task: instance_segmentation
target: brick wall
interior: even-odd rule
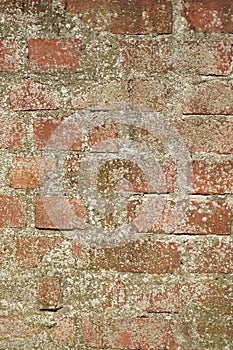
[[[58,349],[205,350],[229,350],[232,343],[232,291],[233,151],[233,82],[232,78],[233,0],[117,0],[30,0],[0,0],[0,161],[0,349]],[[107,245],[92,237],[91,242],[87,239],[96,229],[107,234],[126,223],[133,223],[130,239],[116,240]],[[191,176],[185,208],[176,207],[176,199],[185,176],[180,159],[180,142],[188,157]],[[158,171],[152,167],[149,158],[144,162],[133,148],[139,145],[159,161]],[[128,140],[133,150],[124,160],[120,150],[120,139]],[[42,190],[52,173],[54,192],[47,195]],[[122,211],[115,200],[116,193],[125,194],[126,207]],[[86,191],[97,188],[98,196],[93,198],[93,205],[85,196]],[[171,230],[167,230],[169,219],[175,214],[180,219]],[[148,122],[150,116],[158,116],[156,128]],[[155,198],[163,199],[163,207],[156,207]],[[76,126],[79,120],[85,120],[83,129]],[[178,135],[178,143],[172,145],[173,135]],[[66,122],[73,115],[79,116],[76,121]],[[62,172],[59,160],[63,154]],[[166,185],[161,188],[160,177]],[[56,182],[58,176],[63,184]]]

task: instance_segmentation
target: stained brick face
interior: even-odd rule
[[[0,349],[141,350],[223,350],[232,348],[232,289],[233,177],[233,95],[232,64],[233,0],[55,0],[0,0],[0,313]]]

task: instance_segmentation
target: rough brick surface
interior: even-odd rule
[[[18,42],[13,41],[1,40],[0,43],[0,71],[6,71],[10,72],[17,71],[20,69],[20,62],[19,47],[17,43]]]
[[[207,82],[208,81],[195,85],[188,86],[184,92],[183,103],[183,114],[199,114],[203,115],[208,114],[227,115],[233,113],[233,86],[231,81],[211,81]]]
[[[1,196],[0,196],[0,227],[24,227],[26,223],[26,202],[24,197]]]
[[[0,280],[0,349],[9,350],[29,349],[111,350],[231,350],[233,341],[231,320],[232,312],[233,155],[233,95],[232,64],[233,0],[48,0],[0,0]]]
[[[73,72],[77,71],[80,65],[81,45],[80,40],[67,40],[45,39],[30,39],[28,45],[28,53],[29,57],[30,67],[33,71],[37,71],[41,72],[45,71],[54,72],[58,71],[67,72]]]
[[[233,25],[232,21],[233,7],[231,0],[224,0],[220,2],[217,0],[200,0],[196,1],[188,0],[182,0],[183,8],[182,13],[187,20],[190,28],[196,31],[210,32],[231,33],[233,32]]]
[[[9,94],[9,99],[11,106],[13,110],[31,110],[58,109],[59,102],[59,97],[57,92],[54,92],[39,83],[31,81],[30,79],[25,79],[17,85],[12,88]]]
[[[137,2],[137,6],[134,4],[124,0],[118,2],[114,2],[107,0],[100,0],[93,2],[78,1],[72,0],[62,1],[66,9],[72,13],[80,14],[84,23],[96,30],[101,31],[110,31],[115,34],[145,34],[156,33],[160,34],[172,32],[172,4],[170,0],[163,0],[149,1],[141,0]]]

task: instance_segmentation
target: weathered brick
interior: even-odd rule
[[[11,170],[9,176],[9,178],[11,182],[11,187],[16,188],[35,188],[39,187],[40,183],[40,174],[42,158],[16,158],[15,163],[15,164]]]
[[[92,129],[89,138],[89,142],[91,149],[92,153],[93,151],[100,152],[107,152],[113,150],[117,150],[117,146],[116,141],[118,135],[118,131],[117,126],[112,121],[111,123],[97,126]],[[109,142],[110,140],[110,144],[109,146]]]
[[[24,227],[26,224],[26,203],[25,198],[21,197],[4,196],[0,196],[0,227]]]
[[[122,64],[125,74],[130,74],[133,76],[142,75],[142,76],[146,75],[149,76],[152,74],[163,72],[167,72],[173,69],[172,46],[166,43],[160,44],[154,40],[147,40],[139,38],[132,38],[129,40],[122,40],[120,44],[121,48],[122,60]]]
[[[222,239],[207,239],[209,238],[203,240],[197,239],[187,242],[187,254],[186,260],[184,263],[188,271],[192,273],[232,273],[233,269],[233,258],[232,260],[233,254],[232,240]]]
[[[108,285],[108,289],[105,292],[106,301],[105,305],[106,307],[119,308],[126,304],[126,287],[124,282],[122,281],[118,280],[113,282]]]
[[[203,115],[208,114],[222,114],[224,115],[233,114],[233,84],[229,81],[206,81],[200,83],[196,85],[191,85],[187,86],[184,92],[183,97],[183,114],[199,114]]]
[[[196,31],[210,32],[231,33],[233,32],[233,24],[232,20],[233,10],[233,5],[231,0],[224,0],[220,1],[216,0],[194,0],[196,1],[188,0],[182,0],[183,9],[182,10],[182,14],[188,22],[190,28]]]
[[[61,288],[60,281],[56,278],[41,278],[39,281],[38,290],[38,294],[37,298],[40,305],[40,309],[56,310],[56,309],[60,307],[61,297]]]
[[[11,108],[14,110],[55,110],[59,108],[59,95],[58,93],[47,88],[42,84],[33,81],[29,79],[24,79],[17,85],[13,87],[9,93],[9,100],[11,104]]]
[[[6,71],[11,72],[18,71],[20,68],[20,49],[18,43],[14,41],[10,40],[0,40],[0,71]]]
[[[174,47],[174,71],[182,71],[186,73],[192,74],[209,75],[225,75],[230,74],[231,70],[232,54],[232,47],[229,43],[225,42],[196,41],[195,41],[179,41],[173,43]]]
[[[138,305],[148,313],[175,312],[179,312],[184,309],[201,306],[203,310],[214,310],[226,314],[231,314],[231,302],[230,283],[222,281],[213,281],[199,282],[196,278],[196,282],[179,283],[166,285],[166,284],[155,286],[151,286],[151,292],[142,294],[137,296]]]
[[[78,39],[30,39],[28,43],[28,56],[31,70],[37,72],[49,71],[50,72],[74,72],[78,70],[80,66],[81,48],[81,41]]]
[[[83,150],[84,144],[84,135],[80,129],[77,133],[77,127],[71,123],[69,121],[66,125],[65,118],[57,119],[59,118],[48,118],[50,119],[35,118],[33,123],[34,137],[35,146],[40,150],[47,149],[67,150],[67,148],[73,150]],[[62,125],[63,121],[65,124],[63,129]]]
[[[70,318],[66,317],[68,318],[63,318],[58,320],[56,327],[53,327],[52,331],[51,331],[50,335],[54,343],[61,344],[73,345],[75,338],[75,320],[72,318]]]
[[[165,108],[171,93],[171,87],[169,83],[164,79],[162,81],[152,80],[137,80],[133,83],[132,96],[133,103],[143,109],[155,111],[160,112]]]
[[[121,45],[122,63],[123,71],[126,76],[137,77],[148,77],[153,74],[161,73],[165,73],[169,71],[182,72],[191,74],[214,75],[225,75],[230,74],[231,70],[232,52],[232,46],[226,42],[192,41],[183,41],[179,40],[161,41],[144,39],[139,37],[134,39],[122,40],[120,44]]]
[[[172,32],[172,2],[169,0],[159,0],[153,1],[141,0],[136,3],[133,3],[123,0],[117,2],[113,2],[109,0],[100,0],[93,2],[70,0],[67,1],[63,0],[63,4],[68,12],[80,14],[83,22],[92,28],[98,31],[110,31],[115,34],[143,34],[156,33],[160,34]]]
[[[202,152],[224,154],[224,153],[229,154],[233,152],[233,119],[226,117],[215,117],[193,116],[191,117],[187,117],[180,121],[174,123],[174,126],[188,149],[190,153],[200,153]]]
[[[161,209],[161,213],[159,217],[158,216],[152,225],[152,220],[149,220],[153,214],[153,210],[150,210],[151,204],[154,199],[149,196],[143,198],[144,204],[144,208],[149,208],[147,212],[142,206],[142,199],[132,199],[132,203],[128,208],[129,217],[133,220],[133,226],[136,232],[174,233],[179,234],[198,234],[203,235],[207,234],[230,235],[233,216],[232,208],[224,201],[212,198],[198,199],[190,197],[186,204],[186,209],[181,211],[181,202],[178,206],[176,201],[168,199],[161,203],[159,197],[157,197],[158,203],[158,208]]]
[[[152,348],[154,348],[155,344],[157,349],[164,349],[173,350],[178,349],[178,345],[175,339],[172,329],[172,321],[163,319],[135,318],[131,319],[127,317],[126,319],[113,319],[105,326],[100,326],[99,333],[99,337],[103,336],[103,345],[107,348],[145,350]],[[96,333],[98,334],[98,329],[96,329]]]
[[[13,317],[1,317],[0,320],[0,340],[9,339],[13,339],[30,337],[35,334],[42,332],[42,329],[38,327],[33,327],[29,325],[23,320],[19,318]]]
[[[54,248],[64,240],[58,237],[38,237],[26,236],[22,236],[17,239],[16,244],[16,251],[15,256],[19,267],[24,267],[29,268],[38,266],[43,257],[47,254]]]
[[[25,132],[23,124],[17,117],[9,118],[9,116],[3,114],[0,123],[0,148],[9,149],[14,148],[12,149],[17,149],[22,147],[25,134]],[[6,116],[7,120],[7,124],[4,119]]]
[[[85,221],[87,213],[86,208],[82,200],[73,198],[62,197],[58,197],[54,196],[54,197],[36,197],[35,220],[35,224],[37,228],[52,229],[62,229],[85,228]]]
[[[85,264],[83,263],[84,267],[86,263],[86,268],[97,269],[102,268],[108,270],[113,270],[125,272],[148,273],[154,274],[171,273],[175,271],[180,265],[180,258],[179,245],[173,242],[153,241],[148,239],[143,241],[137,241],[121,246],[112,248],[84,250],[85,248],[73,250],[74,257],[77,259],[77,264],[79,264],[80,255],[81,253],[81,259],[85,259]]]
[[[194,160],[192,165],[194,178],[193,181],[194,193],[205,194],[220,194],[233,193],[233,181],[232,183],[233,175],[233,160],[218,160],[220,161],[212,160]]]
[[[79,91],[73,98],[71,103],[73,108],[78,109],[98,108],[109,109],[114,109],[121,108],[128,104],[129,104],[128,81],[116,81],[112,80],[111,82],[107,83],[90,86],[84,89]]]

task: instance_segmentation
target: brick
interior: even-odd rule
[[[174,71],[182,71],[190,74],[211,75],[227,75],[231,73],[232,47],[229,43],[225,42],[196,41],[195,41],[179,41],[174,43],[175,47],[174,52],[175,56],[173,57],[174,63]]]
[[[61,297],[61,288],[60,281],[56,278],[41,278],[39,281],[37,298],[39,303],[40,303],[40,309],[52,310],[56,310],[60,307]]]
[[[9,100],[11,104],[11,108],[14,110],[55,110],[59,108],[59,95],[58,93],[47,88],[42,84],[33,81],[29,79],[23,79],[19,84],[13,87],[9,93]]]
[[[0,227],[24,227],[26,224],[26,205],[25,198],[21,197],[4,196],[0,196]]]
[[[61,197],[52,197],[36,197],[35,220],[36,228],[45,229],[64,229],[85,228],[85,221],[87,213],[86,208],[82,200],[73,198]]]
[[[17,149],[22,147],[25,134],[24,126],[23,124],[17,117],[13,118],[9,118],[9,116],[5,116],[4,113],[0,122],[0,148],[5,149]],[[7,118],[7,124],[4,119],[4,118]]]
[[[233,119],[226,117],[213,117],[209,118],[202,116],[193,116],[191,117],[187,117],[180,121],[174,123],[174,126],[179,134],[182,140],[185,144],[190,153],[199,153],[203,152],[212,153],[210,152],[221,154],[229,154],[233,152]]]
[[[197,282],[178,283],[169,285],[159,285],[156,287],[151,286],[151,292],[149,293],[139,295],[137,299],[138,305],[140,306],[149,313],[158,313],[165,312],[169,313],[174,312],[179,312],[184,309],[188,308],[192,308],[195,306],[200,306],[204,310],[214,310],[226,314],[231,314],[231,308],[230,283],[222,281],[204,282]]]
[[[65,123],[67,119],[63,118],[59,119],[55,118],[45,119],[39,118],[35,118],[33,122],[34,140],[36,148],[41,150],[46,149],[68,150],[66,149],[81,151],[84,147],[84,136],[81,130],[77,131],[77,125],[69,122]]]
[[[83,22],[95,30],[100,31],[109,31],[115,34],[154,34],[152,33],[164,34],[172,32],[172,2],[169,0],[158,0],[154,1],[140,0],[136,4],[123,0],[117,2],[113,2],[109,0],[100,0],[93,2],[70,0],[67,1],[63,0],[63,4],[66,10],[72,13],[76,13],[80,14]]]
[[[102,125],[97,126],[92,129],[89,138],[89,142],[91,149],[92,153],[93,151],[100,152],[111,152],[111,150],[116,151],[117,149],[117,145],[116,140],[118,136],[118,130],[116,124],[112,122],[110,122],[110,123]]]
[[[227,33],[233,33],[233,24],[232,20],[233,10],[233,5],[231,0],[225,0],[221,1],[215,0],[199,0],[195,1],[189,0],[182,0],[182,4],[183,8],[182,10],[182,14],[186,19],[190,28],[196,31],[208,32]]]
[[[9,339],[13,339],[30,337],[36,334],[38,335],[43,330],[38,327],[32,327],[28,325],[22,319],[14,317],[1,317],[0,320],[0,340]]]
[[[160,112],[164,110],[166,106],[171,93],[171,88],[170,84],[164,79],[162,81],[150,80],[138,80],[133,83],[132,96],[133,103],[140,108],[153,111]]]
[[[148,239],[141,242],[139,241],[135,241],[126,245],[112,248],[84,250],[84,248],[80,249],[73,249],[74,256],[77,260],[77,266],[79,263],[80,253],[82,258],[86,259],[83,265],[87,268],[113,270],[124,272],[145,273],[155,274],[170,273],[174,272],[180,265],[180,257],[179,246],[173,242],[153,241]]]
[[[180,205],[176,207],[176,202],[165,198],[163,203],[159,202],[158,207],[161,208],[161,213],[151,228],[151,222],[149,219],[147,225],[147,218],[150,218],[153,213],[145,210],[141,212],[142,199],[133,199],[133,202],[129,208],[129,216],[134,220],[133,222],[136,232],[174,233],[179,234],[195,234],[204,235],[208,234],[229,235],[231,234],[231,228],[233,216],[232,208],[224,201],[212,198],[198,199],[194,198],[191,196],[186,204],[187,208],[180,213],[179,209],[181,209]],[[151,208],[151,204],[152,200],[150,196],[146,196],[144,199],[146,208]]]
[[[187,243],[187,260],[184,262],[189,273],[223,273],[228,274],[232,273],[233,267],[232,263],[233,259],[232,258],[233,256],[232,241],[227,239],[223,240],[217,239],[207,239],[201,240],[194,240]]]
[[[119,308],[125,305],[126,303],[126,287],[124,282],[123,281],[117,280],[117,281],[110,283],[105,293],[106,301],[105,305],[106,307]]]
[[[193,181],[194,193],[205,194],[220,194],[233,193],[233,185],[232,181],[233,177],[233,160],[223,160],[217,161],[213,160],[209,160],[194,160],[192,165],[194,178]]]
[[[172,329],[172,322],[168,320],[162,319],[158,319],[140,318],[130,319],[128,318],[123,320],[114,320],[109,324],[108,331],[109,335],[105,338],[104,343],[111,348],[122,349],[137,349],[146,350],[154,347],[156,343],[156,349],[164,349],[173,350],[178,349],[178,345],[174,337]]]
[[[15,164],[11,170],[9,176],[9,178],[11,182],[11,187],[16,188],[35,188],[39,187],[40,183],[40,174],[42,158],[16,158]]]
[[[11,72],[18,71],[20,68],[20,50],[19,45],[15,41],[9,40],[0,40],[0,71],[4,71]]]
[[[165,43],[161,44],[154,40],[147,40],[139,38],[132,38],[129,40],[121,40],[120,44],[121,50],[122,60],[122,64],[125,74],[140,75],[144,76],[146,74],[148,77],[152,74],[160,73],[164,73],[173,70],[172,48],[171,45]]]
[[[88,108],[99,109],[101,108],[106,109],[115,109],[125,107],[125,105],[129,104],[128,81],[116,81],[112,80],[111,82],[103,84],[99,84],[95,86],[90,86],[84,89],[79,91],[72,99],[71,105],[75,109],[90,109]]]
[[[15,257],[19,267],[26,268],[30,268],[38,266],[44,256],[47,254],[59,244],[64,240],[58,237],[39,237],[23,236],[17,238],[16,245],[16,250]]]
[[[30,67],[31,70],[37,72],[76,72],[80,68],[81,46],[81,41],[78,39],[68,39],[64,40],[58,39],[30,39],[28,43],[28,55]]]
[[[190,199],[188,207],[185,216],[184,223],[178,224],[175,228],[175,233],[200,234],[208,234],[231,235],[231,225],[233,217],[233,212],[230,206],[226,203],[220,200],[200,200]]]
[[[53,327],[52,331],[50,335],[54,343],[59,344],[64,344],[71,345],[74,343],[75,337],[75,320],[67,317],[68,318],[63,318],[58,320],[56,327]]]
[[[202,115],[209,114],[222,114],[224,115],[233,114],[233,84],[229,81],[206,81],[195,85],[191,85],[187,86],[184,92],[183,99],[183,114],[198,114]]]

